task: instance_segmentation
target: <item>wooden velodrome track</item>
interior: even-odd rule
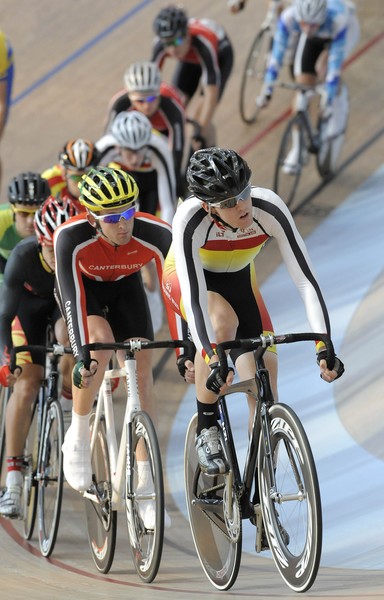
[[[3,167],[1,201],[6,202],[6,185],[10,177],[24,170],[42,170],[54,163],[63,142],[76,135],[96,139],[101,135],[107,103],[114,92],[121,88],[124,70],[132,62],[148,57],[152,37],[151,22],[163,3],[156,0],[115,0],[108,3],[102,0],[69,0],[62,2],[19,0],[1,0],[0,26],[9,36],[15,49],[16,69],[13,107],[1,148]],[[215,599],[221,596],[207,583],[196,558],[187,522],[169,499],[169,505],[173,524],[167,535],[160,572],[154,584],[144,587],[133,572],[129,552],[124,541],[126,529],[121,516],[118,545],[114,563],[108,576],[98,575],[92,563],[86,539],[83,508],[78,495],[66,487],[58,540],[51,560],[41,559],[36,538],[28,544],[21,539],[19,525],[2,520],[0,524],[0,570],[2,599],[103,598],[132,598],[138,593],[144,598],[192,598],[199,593]],[[313,166],[308,167],[295,220],[305,237],[313,230],[383,163],[383,97],[382,59],[384,47],[384,5],[382,0],[356,0],[361,23],[361,39],[344,73],[350,92],[351,112],[347,139],[342,158],[343,170],[323,189]],[[236,53],[235,69],[215,118],[219,144],[241,151],[253,169],[253,183],[270,187],[277,148],[288,113],[289,99],[286,92],[277,91],[270,108],[254,126],[246,126],[241,122],[238,110],[238,98],[241,69],[251,42],[265,11],[265,0],[249,0],[248,8],[239,15],[230,15],[223,0],[208,3],[201,0],[187,0],[183,3],[191,15],[211,17],[224,24],[233,41]],[[314,587],[307,595],[311,598],[384,598],[383,570],[346,569],[322,567]],[[295,595],[281,581],[270,559],[244,555],[238,580],[233,589],[224,595],[228,598],[287,598]],[[162,404],[160,434],[163,450],[167,449],[170,426],[185,388],[175,372],[173,361],[159,356],[158,378],[168,400]],[[259,278],[263,283],[280,263],[275,248],[271,244],[259,266]],[[383,461],[382,430],[380,426],[374,441],[382,447],[376,453]],[[381,559],[376,564],[383,564],[384,543],[380,545]],[[383,521],[376,526],[384,532]]]

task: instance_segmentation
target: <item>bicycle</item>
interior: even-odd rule
[[[37,513],[38,519],[38,537],[41,554],[45,557],[49,557],[52,553],[56,542],[60,519],[63,488],[62,447],[64,435],[64,429],[62,409],[58,398],[59,378],[58,364],[60,357],[64,354],[72,354],[72,350],[59,344],[53,344],[49,346],[31,345],[24,345],[13,348],[11,352],[11,370],[16,369],[16,353],[30,351],[42,351],[46,353],[47,358],[44,377],[37,397],[32,410],[31,423],[25,446],[24,459],[22,500],[23,512],[23,532],[25,540],[30,540],[33,534]]]
[[[116,542],[117,510],[125,508],[128,531],[129,543],[135,568],[142,581],[149,583],[153,581],[157,574],[161,560],[164,532],[164,490],[162,464],[157,435],[150,416],[141,409],[137,383],[136,362],[135,354],[139,351],[149,349],[190,347],[187,341],[153,341],[131,340],[123,343],[94,343],[84,346],[85,351],[98,350],[125,350],[124,368],[110,369],[105,372],[103,384],[99,392],[96,409],[91,416],[91,456],[93,475],[93,482],[90,489],[82,493],[86,501],[87,529],[91,554],[96,567],[101,573],[106,573],[110,570],[114,556]],[[125,377],[127,392],[125,412],[119,446],[117,440],[112,402],[111,380],[119,377]],[[153,528],[146,528],[142,516],[142,510],[148,501],[155,501],[155,520]],[[143,488],[140,484],[140,475],[138,467],[138,455],[142,461],[144,455],[149,464],[150,478],[150,485]]]
[[[326,345],[327,363],[331,369],[334,363],[333,345],[327,336],[318,334],[293,334],[260,336],[259,338],[235,340],[218,344],[217,351],[224,379],[228,366],[225,350],[240,348],[253,352],[256,371],[253,379],[232,384],[224,395],[219,396],[219,429],[222,446],[230,468],[227,475],[207,476],[200,469],[195,448],[196,414],[191,419],[186,436],[184,460],[186,498],[192,536],[201,566],[213,586],[220,590],[227,590],[235,583],[240,566],[242,546],[242,519],[249,519],[257,527],[255,547],[256,552],[269,548],[280,575],[291,589],[297,592],[305,592],[314,583],[319,567],[322,544],[322,520],[321,499],[315,464],[308,438],[296,413],[287,404],[275,403],[263,357],[268,347],[278,344],[321,339]],[[227,398],[235,393],[253,398],[256,402],[253,424],[249,436],[244,471],[241,477],[227,406]]]
[[[296,194],[303,169],[308,163],[310,154],[315,154],[317,170],[322,180],[327,180],[334,175],[341,150],[347,125],[349,108],[347,87],[343,83],[339,97],[342,105],[339,109],[340,126],[336,129],[333,122],[319,115],[316,126],[312,121],[309,110],[309,101],[315,95],[319,96],[321,106],[325,98],[325,89],[323,83],[315,86],[308,86],[292,82],[292,83],[280,82],[274,85],[299,92],[295,103],[297,112],[289,121],[282,136],[275,168],[273,190],[285,200],[287,206],[291,206]],[[294,169],[286,173],[285,160],[292,147],[297,148],[296,164]]]
[[[279,15],[279,10],[278,3],[274,2],[271,6],[256,36],[253,41],[246,60],[243,71],[240,85],[239,106],[241,118],[245,123],[250,124],[255,122],[261,108],[256,101],[263,88],[265,71],[267,66],[272,48],[274,35]]]

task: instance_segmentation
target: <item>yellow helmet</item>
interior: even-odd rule
[[[99,166],[96,168],[91,169],[88,173],[84,174],[79,184],[80,193],[79,202],[91,211],[96,212],[106,209],[121,208],[135,203],[139,194],[139,190],[136,182],[134,178],[123,170]]]

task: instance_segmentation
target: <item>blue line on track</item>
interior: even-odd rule
[[[103,31],[85,44],[79,49],[73,53],[42,77],[17,96],[11,100],[12,107],[17,104],[47,82],[72,63],[87,52],[97,44],[133,17],[147,6],[153,2],[153,0],[144,0],[133,8]]]

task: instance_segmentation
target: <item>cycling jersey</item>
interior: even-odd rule
[[[13,85],[14,69],[13,50],[9,42],[4,33],[0,30],[0,83],[6,82],[5,108],[4,123],[5,124],[8,117],[11,100],[12,87]]]
[[[175,75],[173,84],[184,93],[192,97],[201,74],[203,85],[216,85],[219,89],[219,97],[221,96],[226,82],[231,71],[233,63],[233,53],[231,43],[223,27],[209,19],[201,19],[191,18],[188,22],[188,33],[191,41],[189,50],[183,58],[179,59],[182,64],[196,65],[200,67],[198,71],[189,71],[189,73],[196,73],[197,77],[188,80],[181,72]],[[166,46],[160,38],[155,37],[151,61],[156,62],[161,69],[167,56]]]
[[[309,324],[313,331],[329,333],[330,325],[326,307],[303,241],[285,204],[276,194],[267,189],[252,187],[253,224],[250,228],[234,230],[214,221],[202,206],[202,202],[194,197],[187,198],[178,208],[173,221],[173,243],[164,268],[163,289],[170,305],[186,319],[195,345],[205,359],[213,356],[216,342],[214,330],[209,318],[208,307],[208,291],[216,291],[229,301],[239,319],[238,337],[253,337],[272,327],[254,275],[254,259],[270,238],[276,239],[281,255],[294,282],[304,302]],[[256,324],[254,317],[249,318],[252,302],[254,306],[258,305],[260,315]],[[285,293],[282,289],[282,302]]]
[[[323,42],[323,47],[329,49],[326,80],[326,86],[328,101],[332,102],[337,93],[342,66],[347,54],[351,49],[348,39],[348,30],[350,26],[354,28],[356,19],[353,4],[342,0],[328,0],[327,16],[324,22],[317,30],[313,37],[309,38],[301,32],[300,26],[295,17],[295,6],[290,6],[283,11],[278,22],[271,55],[265,77],[265,83],[268,84],[276,80],[286,51],[291,34],[300,36],[297,46],[299,51],[304,47],[307,40],[318,40]],[[357,36],[353,41],[353,46],[357,41],[359,32],[355,32]],[[308,45],[309,52],[312,45]]]
[[[10,205],[2,205],[0,208],[0,272],[3,273],[6,261],[8,258],[12,250],[21,239],[16,230],[14,222],[14,214]]]
[[[182,165],[185,137],[185,111],[180,97],[175,88],[162,81],[160,88],[160,96],[158,108],[153,114],[148,117],[152,124],[153,128],[163,134],[168,138],[173,157],[175,170],[176,179],[180,177]],[[114,119],[118,113],[129,110],[133,108],[126,89],[117,93],[112,99],[108,111],[108,121],[105,133],[109,132]]]
[[[153,212],[149,208],[153,203],[150,199],[147,206],[144,191],[147,186],[147,193],[157,196],[156,205],[160,207],[161,218],[166,222],[171,223],[175,211],[176,199],[176,189],[175,174],[172,156],[168,147],[166,139],[163,135],[153,129],[151,137],[147,147],[142,165],[134,170],[130,169],[123,162],[117,148],[117,143],[112,134],[107,134],[98,140],[95,145],[100,154],[99,164],[122,169],[126,171],[136,179],[139,187],[139,196],[140,210],[146,212]],[[145,186],[145,179],[149,179],[151,185]],[[152,177],[154,172],[157,176],[157,179]]]
[[[85,212],[84,206],[80,203],[78,199],[69,192],[65,175],[64,170],[62,166],[57,164],[45,170],[41,175],[43,178],[47,180],[50,188],[51,195],[63,199],[68,198],[75,206],[77,212]]]
[[[20,335],[23,344],[45,345],[46,328],[50,320],[54,323],[61,316],[53,295],[54,285],[54,274],[42,258],[38,242],[36,236],[30,236],[17,244],[11,253],[5,269],[2,294],[0,300],[0,355],[1,364],[7,364],[9,360],[9,354],[13,345],[20,345]],[[44,366],[45,354],[41,353],[32,353],[32,360],[29,354],[18,357],[18,364],[25,362],[33,362]]]
[[[61,306],[66,318],[70,342],[76,361],[84,360],[83,347],[89,340],[87,317],[87,281],[91,279],[93,295],[98,282],[101,290],[106,282],[113,302],[113,293],[118,293],[120,281],[138,273],[142,267],[151,261],[155,261],[159,281],[161,281],[164,261],[170,246],[172,237],[170,225],[151,215],[139,212],[134,215],[134,223],[132,237],[128,243],[120,246],[111,245],[88,221],[83,215],[76,216],[56,230],[54,238],[56,265],[57,290]],[[179,328],[178,319],[173,311],[167,308],[168,322],[172,337],[177,337]],[[124,310],[119,318],[124,321],[124,312],[130,313],[130,294],[125,294],[124,299]],[[141,279],[136,284],[142,289]],[[135,334],[145,337],[145,332],[140,334]],[[133,301],[135,292],[131,291]],[[114,315],[116,321],[120,315]],[[145,291],[141,291],[144,299]],[[116,286],[110,285],[114,281]]]

